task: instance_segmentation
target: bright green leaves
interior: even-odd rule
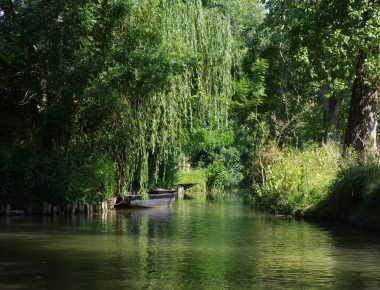
[[[149,187],[165,184],[173,178],[186,133],[186,128],[193,126],[203,125],[216,128],[225,125],[227,112],[228,99],[231,95],[232,85],[231,69],[232,65],[231,45],[232,41],[228,19],[216,10],[207,10],[197,0],[186,3],[176,0],[158,1],[142,1],[131,5],[130,15],[126,16],[120,32],[120,25],[114,28],[111,45],[106,51],[104,67],[87,91],[86,104],[90,105],[81,119],[88,119],[92,109],[100,111],[94,116],[103,116],[102,122],[94,121],[107,131],[101,140],[118,164],[121,179],[119,183],[125,188],[138,187],[145,193]],[[107,96],[108,101],[102,101]]]
[[[10,9],[5,9],[6,21],[0,23],[0,34],[6,50],[1,52],[1,78],[0,89],[11,109],[0,124],[8,124],[11,129],[5,133],[10,142],[31,143],[46,149],[47,155],[57,152],[63,172],[67,173],[62,178],[62,184],[69,185],[66,194],[70,193],[71,199],[87,199],[99,185],[109,198],[111,191],[124,192],[136,187],[146,193],[148,188],[159,185],[169,186],[173,183],[180,155],[191,129],[198,128],[223,132],[228,125],[228,111],[233,90],[233,76],[241,62],[236,60],[239,53],[246,55],[248,50],[242,47],[254,39],[255,31],[249,27],[251,23],[259,22],[261,15],[252,14],[246,7],[258,7],[251,0],[228,1],[219,6],[215,1],[206,4],[199,0],[183,1],[179,0],[109,1],[56,1],[50,4],[40,0],[12,2],[17,13],[12,14]],[[261,103],[264,93],[262,86],[265,64],[257,62],[254,67],[257,71],[249,79],[248,90],[244,106],[250,109]],[[235,149],[228,150],[222,156],[224,166],[234,162],[239,154]],[[14,125],[6,121],[14,110]],[[13,55],[8,61],[8,51]],[[75,180],[75,175],[80,176],[80,180]],[[113,177],[117,183],[109,182]],[[17,105],[22,100],[23,107]]]
[[[231,111],[233,115],[236,119],[238,123],[247,121],[251,113],[257,112],[258,107],[263,103],[265,95],[264,79],[267,68],[267,64],[265,60],[261,59],[257,59],[252,69],[251,75],[251,79],[246,78],[242,78],[236,82],[235,89],[235,94],[232,102],[231,103]]]
[[[232,93],[232,80],[231,69],[233,62],[232,45],[233,41],[229,19],[216,9],[207,9],[203,7],[200,1],[190,1],[186,3],[176,0],[163,1],[162,17],[163,37],[164,45],[177,57],[177,61],[182,60],[183,71],[176,76],[172,93],[183,98],[183,106],[186,116],[192,116],[184,121],[191,126],[192,120],[208,126],[218,128],[226,125],[227,101]],[[177,86],[178,81],[182,86]]]

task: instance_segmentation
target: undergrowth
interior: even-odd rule
[[[330,188],[328,196],[318,204],[305,211],[304,215],[307,217],[332,220],[347,221],[356,225],[370,227],[380,227],[380,166],[377,160],[373,159],[367,160],[359,160],[355,162],[346,164],[340,170]]]
[[[257,173],[252,188],[251,197],[254,203],[277,214],[291,214],[303,217],[349,222],[356,225],[368,227],[380,227],[380,164],[379,159],[371,154],[356,154],[348,150],[343,156],[338,146],[333,144],[325,144],[321,146],[311,146],[301,150],[286,148],[282,150],[275,146],[269,146],[259,154],[257,161]]]
[[[327,196],[328,190],[339,169],[340,152],[338,147],[332,144],[325,144],[321,147],[311,146],[301,151],[296,149],[288,148],[281,150],[273,144],[259,154],[257,165],[258,173],[253,184],[253,198],[254,202],[275,213],[288,214],[293,214],[301,208],[316,204]]]

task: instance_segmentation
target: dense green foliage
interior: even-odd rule
[[[0,185],[0,202],[37,203],[47,200],[57,203],[73,201],[98,201],[137,190],[144,194],[152,187],[174,187],[178,182],[193,181],[200,183],[198,190],[208,189],[215,192],[238,186],[252,187],[255,201],[276,212],[289,213],[318,204],[332,192],[344,191],[346,185],[329,188],[333,179],[345,183],[345,177],[375,167],[360,165],[361,155],[353,169],[338,166],[352,147],[358,152],[377,152],[377,102],[380,79],[380,3],[375,0],[341,1],[337,0],[293,1],[220,0],[66,1],[61,0],[50,3],[41,0],[0,1],[0,173],[4,181]],[[178,172],[183,161],[191,166],[191,171]]]
[[[183,2],[174,0],[160,1],[104,1],[92,2],[58,1],[51,5],[37,0],[25,2],[1,2],[0,35],[2,39],[1,67],[1,142],[7,147],[2,158],[1,174],[10,178],[1,185],[1,200],[19,202],[13,197],[19,193],[37,202],[48,198],[56,202],[99,199],[99,191],[105,198],[124,193],[138,187],[144,194],[152,186],[172,186],[175,180],[179,157],[189,129],[199,127],[222,130],[227,124],[227,103],[232,93],[232,37],[229,19],[217,9],[204,7],[200,1]]]
[[[230,187],[237,186],[243,178],[243,167],[240,161],[240,154],[235,145],[234,133],[231,131],[207,131],[200,129],[191,133],[192,143],[187,150],[190,161],[192,165],[198,168],[205,168],[207,177],[207,187],[211,189],[220,190],[226,187]]]
[[[375,180],[378,165],[366,163],[364,156],[371,155],[376,151],[378,108],[377,104],[379,81],[380,3],[372,0],[354,1],[273,1],[265,1],[268,13],[261,28],[265,35],[264,40],[259,46],[260,56],[268,62],[265,84],[266,100],[256,108],[257,116],[267,118],[264,124],[269,125],[269,133],[255,158],[256,164],[252,166],[253,184],[253,199],[264,207],[280,213],[293,213],[311,215],[336,219],[350,220],[376,217],[376,204],[371,210],[368,205],[376,200],[378,193]],[[330,145],[314,145],[310,147],[309,143],[318,144],[328,140],[344,145],[330,151],[335,153],[331,155],[323,154]],[[355,156],[349,156],[350,146],[358,152],[369,151]],[[274,140],[276,150],[269,150]]]
[[[332,220],[347,221],[356,225],[370,227],[379,227],[380,207],[380,186],[379,182],[380,174],[380,167],[378,161],[371,159],[350,162],[341,168],[336,177],[330,189],[329,194],[326,198],[315,204],[310,208],[306,209],[303,213],[306,217],[327,219]]]
[[[257,174],[254,185],[254,193],[253,198],[255,202],[268,209],[274,212],[279,213],[291,214],[302,209],[316,204],[325,198],[328,194],[330,185],[331,185],[339,170],[340,156],[340,152],[338,147],[332,144],[326,144],[321,147],[312,146],[301,151],[293,148],[287,148],[281,151],[277,147],[273,145],[262,151],[258,159],[257,169]]]
[[[275,213],[286,214],[292,214],[302,217],[344,221],[362,226],[379,227],[380,208],[379,197],[379,189],[380,167],[377,159],[370,155],[359,156],[352,151],[343,157],[340,153],[340,149],[337,145],[327,144],[320,147],[310,147],[300,150],[289,148],[281,150],[273,145],[260,153],[258,168],[253,189],[252,201],[256,204]]]
[[[373,48],[379,43],[379,5],[377,1],[327,1],[321,0],[308,2],[296,1],[267,1],[269,12],[265,27],[270,40],[262,53],[268,58],[269,64],[267,94],[271,96],[272,115],[273,129],[277,138],[282,142],[295,145],[310,141],[320,140],[324,138],[330,138],[336,141],[340,139],[347,126],[345,112],[349,103],[348,99],[356,94],[353,90],[354,77],[360,75],[358,69],[360,51],[365,51],[369,54],[365,59],[366,66],[373,77],[366,79],[374,88],[379,87],[375,76],[379,73],[378,64],[378,50]]]

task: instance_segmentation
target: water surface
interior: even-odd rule
[[[64,217],[54,217],[0,218],[0,289],[174,289],[283,289],[296,288],[333,289],[369,289],[380,288],[380,234],[367,232],[344,226],[318,225],[283,217],[276,217],[254,211],[237,198],[231,198],[223,202],[194,200],[174,203],[173,207],[145,210],[129,210],[99,215],[70,218]]]

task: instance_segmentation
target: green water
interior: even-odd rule
[[[223,202],[189,201],[174,203],[174,207],[135,211],[122,211],[101,216],[68,218],[51,218],[37,217],[0,219],[0,289],[207,289],[278,289],[282,288],[345,289],[369,289],[380,288],[380,234],[366,232],[344,226],[318,225],[282,217],[276,217],[253,211],[238,198],[232,198]]]

